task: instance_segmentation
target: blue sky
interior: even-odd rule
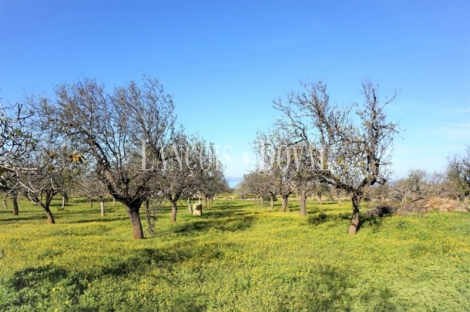
[[[0,96],[5,103],[21,101],[25,95],[33,93],[51,94],[54,86],[64,83],[72,83],[83,77],[92,77],[112,88],[130,80],[140,80],[143,74],[158,78],[174,99],[179,120],[189,132],[196,132],[223,148],[226,144],[232,161],[226,160],[227,169],[226,175],[233,183],[254,166],[254,157],[248,144],[255,138],[257,131],[267,131],[274,120],[272,100],[299,89],[299,80],[326,81],[332,101],[342,104],[361,101],[359,90],[363,79],[368,78],[379,84],[382,97],[400,89],[398,97],[387,109],[390,120],[399,122],[403,131],[395,143],[393,162],[396,177],[405,176],[410,169],[425,169],[430,172],[444,170],[448,155],[463,152],[464,147],[470,144],[470,1],[181,1],[44,1],[0,0]]]

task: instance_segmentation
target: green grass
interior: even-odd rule
[[[0,261],[0,311],[308,311],[469,311],[470,305],[470,213],[433,213],[422,216],[392,217],[365,220],[357,236],[346,235],[350,204],[317,203],[310,200],[308,217],[300,217],[297,202],[291,202],[292,212],[282,213],[253,205],[251,200],[219,200],[200,217],[189,216],[185,203],[181,203],[177,223],[170,222],[168,210],[163,210],[156,224],[156,236],[134,242],[129,220],[123,208],[107,202],[107,217],[100,217],[98,203],[92,210],[87,202],[73,199],[64,211],[58,211],[61,202],[58,198],[53,207],[57,224],[49,226],[41,209],[26,202],[21,202],[19,217],[12,216],[10,211],[0,209],[0,251],[3,255]]]

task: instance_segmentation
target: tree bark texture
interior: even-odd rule
[[[190,198],[188,198],[188,212],[192,215],[193,213],[192,202]]]
[[[139,209],[128,207],[127,208],[128,212],[132,226],[133,230],[133,238],[136,239],[143,239],[144,237],[143,230],[140,218]]]
[[[300,207],[300,213],[302,216],[306,216],[307,214],[306,204],[307,200],[306,197],[306,193],[305,191],[301,191],[299,195]]]
[[[288,205],[289,195],[283,195],[282,197],[282,201],[281,212],[286,212],[287,207]]]
[[[18,199],[18,194],[14,193],[12,194],[13,210],[13,215],[17,215],[19,214]]]
[[[171,201],[170,200],[172,209],[171,216],[171,221],[176,222],[177,216],[177,201]]]
[[[359,209],[360,199],[357,195],[353,195],[352,198],[352,207],[353,205],[352,211],[351,222],[349,228],[349,234],[354,235],[356,234],[358,229],[360,220],[359,213]]]
[[[51,211],[49,207],[48,206],[44,206],[42,207],[46,213],[49,225],[50,224],[55,224],[55,220]]]

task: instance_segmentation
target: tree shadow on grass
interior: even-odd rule
[[[245,215],[243,216],[237,216],[228,218],[226,217],[222,219],[222,217],[215,220],[200,220],[189,222],[176,226],[173,232],[180,234],[190,234],[195,232],[206,231],[212,229],[223,231],[228,231],[233,232],[246,230],[252,227],[253,222],[255,218],[252,216]]]
[[[358,231],[363,228],[372,228],[372,232],[375,233],[379,231],[383,224],[383,219],[387,216],[365,216],[361,215],[358,228]]]
[[[351,218],[351,214],[347,213],[327,214],[323,211],[316,211],[309,214],[307,219],[309,224],[315,225],[319,225],[328,222],[350,222]],[[374,233],[379,231],[382,225],[383,219],[387,216],[367,216],[361,215],[358,228],[358,231],[363,228],[371,228]]]
[[[128,216],[116,217],[102,217],[96,216],[98,217],[90,217],[92,218],[73,220],[66,223],[71,224],[91,223],[105,223],[119,221],[124,221],[129,220],[129,217]]]
[[[89,282],[91,281],[90,277],[82,273],[72,272],[62,268],[51,265],[36,267],[30,267],[13,273],[11,277],[2,279],[2,282],[6,297],[8,300],[4,302],[0,302],[0,310],[6,311],[15,310],[19,307],[37,307],[42,305],[50,300],[51,290],[55,287],[59,286],[67,292],[70,303],[75,304],[79,303],[79,298],[85,291]]]
[[[37,215],[25,217],[26,216],[12,216],[14,215],[9,216],[5,219],[0,219],[0,224],[18,223],[20,221],[45,221],[47,224],[47,217],[44,213],[43,215]]]
[[[224,218],[237,216],[242,216],[252,214],[252,213],[241,210],[243,209],[219,210],[211,211],[206,209],[205,211],[203,208],[203,213],[201,217],[203,219],[204,219]]]
[[[109,258],[105,266],[102,270],[102,275],[124,276],[131,273],[140,272],[144,274],[152,267],[157,267],[164,270],[173,271],[176,265],[189,260],[203,264],[224,257],[223,249],[236,247],[234,243],[226,243],[222,244],[218,243],[192,244],[187,242],[184,244],[177,244],[164,249],[155,249],[147,248],[136,251],[133,256],[123,260],[122,258]]]
[[[101,279],[108,277],[115,278],[125,278],[130,274],[144,275],[156,267],[162,270],[159,278],[168,280],[168,276],[178,265],[185,261],[191,260],[195,263],[203,264],[224,257],[223,249],[236,248],[234,243],[193,243],[176,244],[162,249],[148,248],[130,251],[128,255],[105,256],[99,264],[100,268],[91,272],[83,272],[71,270],[51,264],[38,267],[30,267],[14,272],[9,278],[0,278],[5,295],[9,298],[8,302],[0,302],[0,310],[10,310],[14,307],[25,305],[33,307],[47,303],[54,288],[60,287],[66,294],[71,304],[78,304],[81,295],[83,295],[94,280]]]

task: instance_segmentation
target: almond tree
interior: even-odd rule
[[[376,183],[382,184],[386,182],[390,173],[389,168],[391,153],[392,141],[398,131],[397,124],[388,122],[384,109],[395,97],[395,95],[381,103],[378,94],[378,87],[369,81],[365,81],[362,86],[362,93],[364,97],[364,105],[353,104],[347,107],[341,107],[331,104],[325,83],[302,83],[303,92],[288,94],[286,102],[280,99],[274,100],[274,108],[281,113],[281,117],[277,119],[276,126],[282,130],[293,143],[300,142],[317,153],[316,163],[322,168],[315,174],[320,181],[344,190],[351,196],[352,206],[352,213],[349,234],[356,234],[359,224],[360,203],[365,194],[366,190]]]
[[[171,219],[175,223],[177,219],[178,201],[183,194],[195,183],[195,176],[200,169],[198,164],[197,151],[198,142],[194,142],[194,137],[192,143],[190,139],[181,129],[175,136],[173,140],[173,144],[164,150],[165,160],[160,175],[154,177],[154,185],[163,195],[163,197],[170,201],[171,207],[172,208]],[[194,149],[192,144],[195,143]]]
[[[52,201],[55,195],[60,193],[66,182],[65,168],[69,165],[61,152],[57,153],[54,149],[40,149],[28,154],[28,160],[21,164],[23,165],[15,171],[18,181],[21,186],[26,197],[38,206],[43,209],[47,217],[48,223],[54,224],[55,220],[50,207]]]
[[[13,214],[18,215],[18,200],[19,187],[16,172],[20,165],[20,161],[24,159],[24,155],[36,147],[37,140],[31,134],[28,123],[33,112],[29,110],[25,110],[23,104],[19,104],[4,106],[0,101],[0,191],[5,192],[5,198],[3,201],[4,205],[8,196],[12,197],[13,205]]]
[[[299,198],[301,215],[307,215],[306,202],[307,204],[307,194],[314,189],[317,178],[317,173],[315,161],[316,151],[312,149],[307,145],[297,141],[292,141],[282,128],[278,128],[275,134],[265,135],[261,133],[253,145],[254,149],[260,160],[261,166],[265,168],[270,178],[268,181],[276,189],[276,193],[280,194],[283,201],[281,211],[285,212],[287,207],[289,195],[295,192]]]
[[[175,120],[174,105],[170,96],[165,93],[163,88],[157,80],[145,77],[141,85],[134,82],[130,82],[121,87],[116,87],[108,93],[102,85],[91,79],[85,79],[70,85],[60,85],[55,90],[55,98],[33,97],[29,102],[38,112],[38,116],[44,127],[63,137],[72,145],[77,145],[81,147],[86,158],[98,178],[106,187],[111,196],[124,205],[131,221],[134,239],[144,238],[140,217],[140,209],[150,190],[152,179],[160,174],[161,164],[164,160],[161,151],[167,148],[173,139]]]
[[[173,141],[173,145],[167,148],[164,153],[166,159],[162,166],[161,174],[155,178],[154,184],[156,188],[166,199],[170,201],[172,209],[171,220],[175,222],[177,218],[178,200],[185,195],[189,197],[197,193],[201,193],[205,200],[207,208],[207,201],[212,199],[216,192],[223,191],[223,185],[226,184],[221,165],[217,158],[213,144],[209,144],[199,137],[187,135],[180,128]]]
[[[43,209],[46,214],[49,223],[54,225],[55,221],[50,206],[54,196],[62,192],[67,183],[70,176],[69,173],[76,164],[73,160],[75,156],[66,145],[63,144],[63,137],[43,127],[36,119],[32,119],[28,126],[32,134],[37,140],[35,147],[26,151],[18,161],[14,172],[19,186],[21,186],[22,191],[27,198]]]
[[[261,206],[264,207],[264,197],[268,195],[269,191],[268,190],[269,186],[268,181],[268,176],[266,172],[260,169],[255,170],[243,175],[243,180],[242,182],[245,186],[250,194],[254,196],[254,200],[256,205],[258,202],[258,198],[261,202]]]
[[[466,149],[465,153],[461,156],[456,155],[448,159],[447,172],[447,177],[452,187],[459,196],[467,199],[470,194],[470,144]]]
[[[193,172],[196,174],[193,180],[193,184],[190,193],[202,195],[204,202],[204,207],[207,208],[212,202],[217,193],[221,193],[228,192],[230,189],[223,173],[224,167],[218,158],[218,155],[215,146],[211,143],[208,144],[202,140],[199,143],[198,153],[197,155],[198,161],[197,165],[201,169]]]

